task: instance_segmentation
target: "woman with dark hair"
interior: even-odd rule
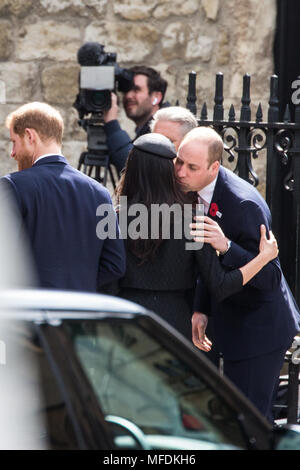
[[[148,218],[143,220],[147,227],[148,237],[139,237],[139,232],[122,234],[125,241],[127,256],[126,274],[119,282],[119,296],[135,302],[153,311],[191,340],[192,331],[191,324],[192,307],[191,294],[194,290],[197,277],[199,275],[219,301],[239,291],[258,271],[278,254],[277,243],[271,233],[270,240],[266,239],[264,225],[261,232],[260,253],[254,259],[242,268],[229,271],[224,269],[215,250],[208,244],[201,245],[201,249],[187,249],[187,242],[195,248],[197,244],[184,234],[178,238],[176,234],[184,232],[184,212],[185,204],[192,204],[191,196],[180,189],[175,176],[173,160],[177,155],[172,143],[163,135],[153,133],[144,135],[135,140],[117,190],[120,215],[122,210],[126,211],[128,229],[136,218],[130,214],[131,209],[144,207]],[[170,219],[162,212],[159,220],[153,216],[158,214],[157,207],[181,209],[169,224]],[[123,203],[126,195],[125,208]],[[165,233],[171,235],[165,238]],[[170,210],[168,214],[174,213]],[[155,237],[150,236],[156,233]]]

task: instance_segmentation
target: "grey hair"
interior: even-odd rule
[[[158,121],[165,121],[178,122],[181,126],[182,136],[184,136],[191,130],[198,126],[197,118],[187,109],[179,106],[171,106],[169,107],[165,107],[158,110],[154,115],[150,125],[151,132],[153,132],[155,126]]]

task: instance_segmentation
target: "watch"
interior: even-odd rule
[[[231,240],[227,240],[227,247],[225,251],[221,252],[220,251],[220,256],[223,256],[227,253],[231,246]]]

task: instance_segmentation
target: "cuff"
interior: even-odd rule
[[[237,268],[242,266],[246,264],[251,258],[251,257],[248,252],[234,242],[232,240],[230,248],[222,257],[222,264],[231,268]]]

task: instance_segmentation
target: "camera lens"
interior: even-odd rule
[[[86,113],[99,113],[111,107],[111,94],[110,90],[83,90],[82,88],[80,96],[81,101],[81,105],[85,110]]]
[[[91,97],[91,101],[97,109],[98,107],[102,109],[106,106],[106,94],[101,91],[94,91]]]

